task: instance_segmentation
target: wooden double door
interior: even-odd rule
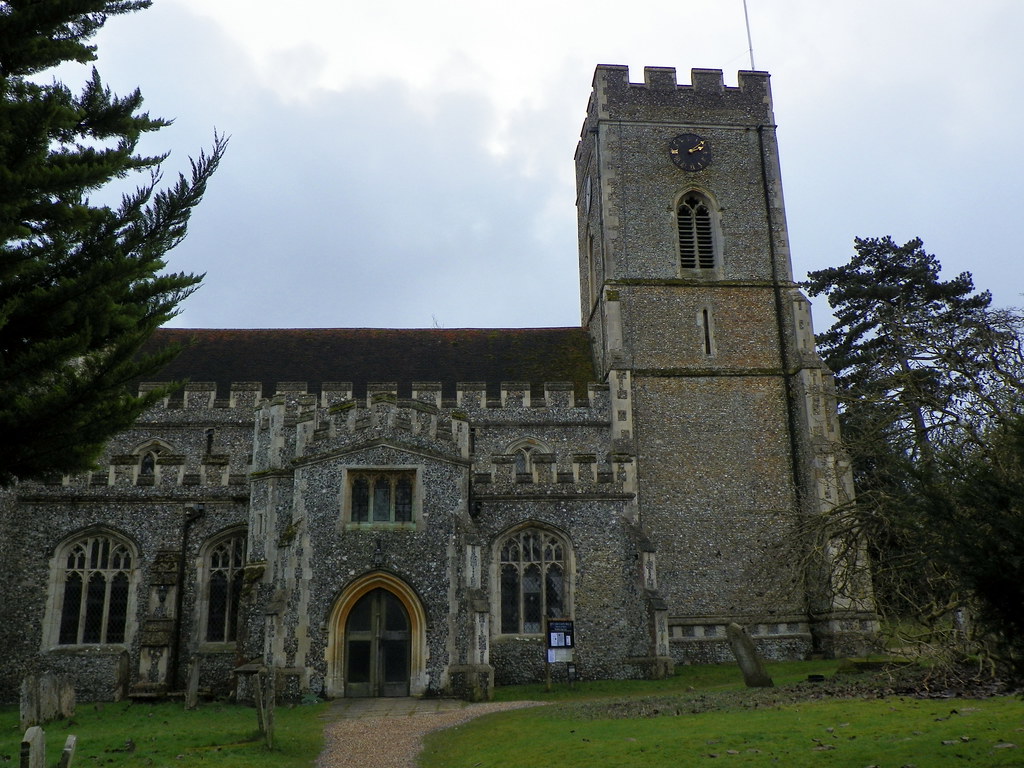
[[[345,625],[345,697],[401,697],[409,695],[410,666],[410,622],[408,613],[396,594],[379,587],[360,598],[350,611]]]

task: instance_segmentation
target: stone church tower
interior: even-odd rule
[[[729,660],[726,626],[743,623],[768,659],[857,651],[876,626],[869,605],[841,598],[826,535],[810,540],[801,523],[852,499],[849,468],[839,447],[831,376],[815,352],[809,307],[792,279],[768,74],[741,71],[738,87],[725,87],[720,70],[693,70],[691,85],[677,85],[674,69],[646,68],[643,83],[630,83],[626,67],[600,66],[576,154],[582,324],[570,329],[160,329],[152,344],[181,343],[184,351],[151,382],[189,382],[112,439],[94,471],[24,484],[0,495],[0,579],[7,589],[0,608],[0,702],[13,697],[26,671],[70,676],[81,699],[160,697],[191,683],[207,695],[246,694],[237,676],[252,669],[273,669],[283,696],[489,696],[495,685],[544,679],[547,661],[573,662],[583,679],[663,676],[676,664]],[[572,628],[572,643],[549,649],[551,620]]]
[[[639,522],[658,554],[658,582],[669,608],[671,639],[679,644],[708,648],[702,639],[720,635],[724,623],[764,624],[770,633],[795,638],[811,632],[818,650],[831,650],[873,628],[872,616],[832,597],[827,565],[807,592],[790,588],[807,577],[810,543],[792,541],[795,520],[851,498],[848,469],[839,454],[831,376],[815,352],[808,304],[793,282],[769,78],[766,72],[740,71],[738,87],[725,87],[721,70],[693,69],[690,86],[677,84],[675,69],[646,67],[643,83],[630,83],[626,66],[599,66],[576,154],[582,321],[591,330],[598,373],[611,385],[616,449],[636,455],[635,502]]]

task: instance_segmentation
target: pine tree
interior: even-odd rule
[[[848,264],[810,273],[808,287],[811,295],[827,294],[837,322],[817,339],[822,356],[836,375],[839,392],[857,395],[845,398],[844,410],[855,429],[859,426],[858,410],[870,412],[872,422],[886,421],[886,437],[916,462],[929,461],[938,445],[956,438],[950,433],[978,422],[969,410],[998,395],[999,384],[993,364],[1002,356],[1001,348],[1013,335],[1007,336],[990,307],[991,295],[987,292],[976,293],[970,273],[963,273],[948,281],[941,281],[939,260],[925,251],[919,238],[900,246],[887,237],[855,240],[855,255]]]
[[[974,597],[974,619],[994,654],[1014,671],[1018,680],[1024,679],[1024,613],[1020,610],[1024,602],[1024,418],[1010,417],[989,435],[989,449],[983,454],[971,455],[965,465],[952,502],[943,507],[944,514],[932,516],[940,539],[948,543],[941,553],[958,575],[961,583]]]
[[[978,574],[1000,569],[1016,574],[1023,545],[1021,525],[1006,525],[1015,537],[1001,543],[1014,553],[997,566],[995,541],[984,547],[985,528],[975,525],[985,516],[969,511],[968,499],[981,499],[978,478],[1008,455],[1006,429],[1020,430],[1019,416],[1024,405],[1024,319],[1018,311],[993,309],[989,292],[976,292],[969,272],[943,282],[939,261],[916,238],[901,246],[888,237],[855,240],[855,254],[848,264],[809,273],[808,293],[827,296],[836,318],[834,325],[818,337],[819,351],[835,375],[844,439],[853,462],[858,505],[840,511],[851,518],[832,527],[855,532],[872,553],[872,574],[880,612],[961,640],[955,620],[965,607],[991,618],[991,590],[982,589]],[[1000,519],[1012,520],[1016,509]]]
[[[164,392],[139,397],[128,389],[131,382],[162,367],[175,350],[140,356],[139,350],[154,330],[178,313],[178,304],[197,288],[202,275],[165,272],[164,256],[184,238],[191,211],[200,201],[224,151],[226,140],[215,135],[212,150],[192,161],[191,174],[161,189],[160,165],[167,155],[143,156],[135,151],[141,136],[169,124],[140,110],[143,98],[138,90],[121,98],[105,87],[95,69],[78,95],[57,80],[45,84],[43,72],[65,62],[85,63],[96,59],[95,46],[87,44],[109,17],[145,9],[150,0],[5,0],[0,3],[0,485],[53,473],[89,470],[110,434],[126,427]],[[140,171],[144,181],[115,206],[94,204],[89,196]]]

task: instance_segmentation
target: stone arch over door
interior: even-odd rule
[[[342,697],[346,695],[346,676],[347,662],[346,632],[353,609],[365,598],[369,598],[375,590],[382,590],[397,599],[407,616],[409,628],[409,695],[422,695],[427,688],[426,662],[427,658],[426,637],[426,615],[421,602],[413,589],[403,580],[392,574],[384,572],[374,572],[358,578],[345,588],[335,602],[332,608],[328,624],[327,667],[327,696]]]

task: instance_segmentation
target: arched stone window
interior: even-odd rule
[[[161,457],[170,455],[174,452],[170,445],[161,440],[153,439],[136,448],[134,452],[138,457],[137,478],[139,483],[149,485],[154,483],[156,479],[158,461]]]
[[[54,561],[55,571],[52,583],[54,620],[50,623],[54,630],[55,645],[98,645],[121,644],[126,643],[137,578],[135,568],[136,557],[133,545],[111,533],[94,531],[74,538],[59,547]]]
[[[676,221],[677,225],[680,266],[681,270],[712,269],[717,266],[715,219],[714,210],[710,201],[703,194],[694,191],[684,194],[679,200],[676,207]]]
[[[155,469],[156,451],[146,451],[140,460],[139,475],[142,476],[151,476],[155,474]]]
[[[497,544],[498,592],[497,600],[500,614],[500,634],[538,634],[543,632],[543,618],[566,618],[570,613],[569,576],[569,549],[566,541],[559,535],[539,527],[521,528],[499,540]]]
[[[517,474],[524,474],[532,472],[534,455],[538,450],[531,446],[524,446],[519,448],[514,452],[515,460],[515,469]]]
[[[525,438],[508,445],[507,454],[515,457],[515,471],[517,475],[533,474],[535,466],[535,460],[538,455],[550,453],[549,449],[538,440],[531,438]]]
[[[233,643],[237,638],[238,618],[246,555],[246,533],[244,529],[237,529],[214,540],[205,549],[203,560],[204,571],[202,636],[203,642],[222,643]]]

